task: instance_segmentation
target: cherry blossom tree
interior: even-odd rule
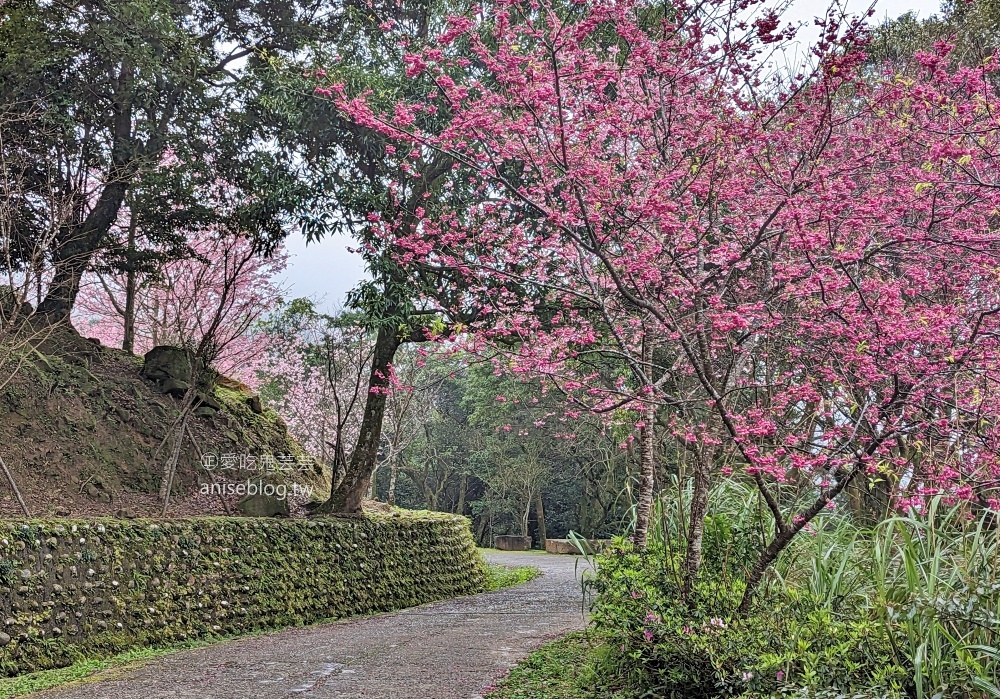
[[[391,382],[386,404],[385,419],[380,447],[381,462],[389,468],[389,480],[386,502],[391,505],[395,504],[396,486],[405,450],[409,448],[426,429],[432,415],[440,403],[440,387],[444,377],[439,375],[452,368],[442,357],[428,357],[428,353],[411,346],[399,352],[392,366]],[[374,499],[378,467],[372,472],[370,497]]]
[[[283,292],[276,277],[284,270],[288,257],[280,248],[270,257],[263,257],[247,239],[233,235],[222,235],[214,231],[199,231],[191,235],[188,242],[190,253],[188,257],[166,263],[154,274],[145,275],[136,288],[134,307],[135,352],[143,353],[157,345],[167,344],[196,348],[203,346],[203,358],[225,373],[239,373],[240,367],[261,354],[271,340],[265,334],[251,331],[254,324],[267,312],[274,309]],[[76,325],[108,346],[121,346],[124,339],[128,274],[94,273],[86,275],[76,307]]]
[[[861,75],[865,47],[859,22],[826,15],[811,67],[799,75],[767,74],[767,54],[788,35],[778,16],[750,2],[675,3],[666,8],[625,0],[561,6],[512,0],[491,6],[480,22],[456,17],[434,47],[406,57],[411,75],[432,75],[435,91],[383,114],[339,83],[327,88],[342,112],[413,150],[445,153],[478,188],[478,198],[459,200],[413,223],[383,222],[382,234],[400,248],[399,260],[461,270],[469,282],[455,306],[486,305],[494,310],[474,342],[500,347],[517,339],[514,361],[519,370],[554,379],[573,400],[597,411],[629,407],[638,412],[644,476],[639,501],[640,520],[649,512],[655,422],[701,452],[695,500],[705,496],[720,449],[754,482],[773,515],[774,531],[748,575],[742,609],[747,609],[766,570],[802,529],[857,479],[886,479],[905,488],[896,505],[939,492],[997,507],[998,272],[1000,191],[996,162],[1000,144],[992,61],[975,68],[953,68],[945,45],[917,57],[922,69],[915,77]],[[686,567],[689,585],[697,573],[706,500],[692,508]],[[415,114],[444,108],[453,116],[446,130],[428,134],[416,127]],[[585,371],[589,353],[617,357],[624,368],[618,375]],[[540,290],[534,303],[525,303],[524,287]],[[471,53],[451,49],[460,35]],[[471,58],[483,73],[466,70]]]
[[[331,316],[317,313],[310,302],[298,298],[265,323],[261,331],[271,342],[244,370],[242,378],[249,384],[260,387],[262,398],[285,419],[292,435],[311,453],[332,467],[334,485],[343,477],[360,430],[366,397],[368,373],[374,348],[374,334],[355,322],[351,314],[341,313]]]

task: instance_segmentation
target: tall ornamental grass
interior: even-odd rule
[[[934,699],[947,696],[977,696],[1000,697],[1000,533],[995,512],[970,517],[965,510],[947,507],[935,498],[925,512],[890,518],[877,526],[870,540],[870,588],[871,610],[890,631],[897,661],[911,670],[916,699]]]

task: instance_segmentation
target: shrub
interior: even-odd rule
[[[600,558],[597,574],[590,581],[598,597],[592,612],[595,625],[609,638],[611,656],[605,668],[624,686],[653,696],[693,698],[748,694],[769,695],[790,687],[881,688],[883,698],[899,693],[902,677],[899,667],[886,667],[884,661],[892,651],[876,620],[835,613],[806,594],[771,594],[753,615],[743,618],[732,616],[742,594],[742,585],[719,582],[715,577],[704,576],[686,601],[668,571],[673,566],[663,560],[672,554],[658,549],[639,553],[624,541]]]
[[[894,517],[872,529],[857,527],[850,518],[833,513],[817,519],[778,562],[751,615],[734,615],[743,591],[743,573],[759,543],[760,525],[771,526],[751,502],[740,503],[740,487],[726,483],[715,495],[713,515],[706,520],[705,559],[699,579],[687,599],[682,597],[678,570],[683,553],[680,520],[669,506],[658,510],[657,536],[648,550],[639,552],[623,539],[601,557],[588,583],[597,596],[592,612],[596,627],[609,638],[609,656],[601,671],[637,695],[690,698],[724,696],[769,697],[912,697],[916,699],[999,697],[1000,653],[1000,535],[992,512],[973,517],[966,509],[946,507],[937,499],[923,512]]]
[[[1000,697],[1000,538],[994,513],[987,512],[975,518],[963,509],[944,507],[940,498],[933,500],[926,512],[891,518],[876,527],[871,543],[872,611],[892,633],[894,660],[910,670],[913,697],[927,699],[944,696],[967,697],[979,696]]]

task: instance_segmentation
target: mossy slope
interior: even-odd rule
[[[33,516],[94,516],[124,513],[140,516],[160,515],[158,492],[165,462],[172,450],[173,428],[182,402],[158,392],[155,385],[141,376],[142,358],[97,344],[68,329],[55,329],[29,351],[12,381],[0,384],[0,455],[11,468]],[[250,408],[250,394],[233,387],[216,387],[215,396],[223,408],[211,418],[193,418],[181,447],[168,516],[224,514],[217,498],[198,497],[199,485],[210,478],[201,466],[200,453],[257,457],[288,455],[297,463],[292,473],[263,474],[250,469],[214,475],[239,481],[262,476],[269,480],[290,480],[313,488],[317,497],[325,497],[329,488],[329,470],[306,455],[290,436],[281,418],[271,411],[255,412]],[[0,482],[0,515],[19,515],[18,506],[5,482]]]

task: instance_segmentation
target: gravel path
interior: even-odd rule
[[[130,668],[109,671],[79,685],[33,694],[34,699],[329,699],[477,699],[502,669],[510,667],[547,640],[585,626],[580,589],[575,572],[576,557],[529,553],[488,554],[489,561],[511,565],[534,565],[544,574],[528,583],[499,591],[443,601],[380,616],[347,620],[222,643],[209,647],[176,653]]]

